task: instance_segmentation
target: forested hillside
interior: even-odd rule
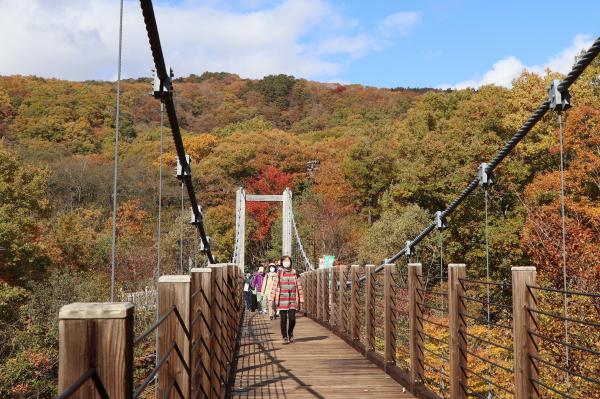
[[[205,73],[175,80],[175,100],[187,150],[191,156],[196,188],[217,259],[227,261],[233,250],[235,230],[235,189],[243,185],[249,193],[280,193],[286,186],[293,189],[297,223],[310,257],[332,254],[342,263],[378,263],[401,248],[463,189],[481,162],[488,160],[547,96],[549,81],[560,76],[549,72],[546,77],[525,73],[508,89],[486,85],[477,90],[379,89],[353,85],[323,84],[281,75],[251,81],[227,73]],[[57,311],[67,302],[107,300],[110,275],[115,83],[106,82],[72,82],[32,77],[0,77],[0,246],[5,248],[0,257],[0,397],[52,397],[57,369]],[[511,265],[534,264],[545,283],[562,285],[560,195],[557,115],[550,112],[497,170],[495,183],[490,192],[490,264],[494,280],[509,279]],[[117,279],[120,290],[135,291],[154,284],[157,259],[156,242],[160,132],[160,105],[150,94],[150,78],[123,82],[117,237]],[[592,291],[600,289],[600,63],[597,59],[571,90],[574,107],[566,113],[565,128],[568,250],[570,283],[581,290]],[[181,214],[180,186],[174,176],[174,148],[166,122],[161,261],[163,273],[174,273],[179,267],[180,225],[185,225],[184,263],[203,264],[195,231],[188,224],[188,203]],[[472,277],[485,275],[483,191],[479,191],[454,213],[443,235],[445,261],[465,262]],[[281,234],[279,205],[249,204],[247,265],[278,256]],[[423,263],[428,274],[439,270],[439,237],[437,232],[419,246],[414,257]],[[318,160],[316,171],[309,173],[306,162]]]

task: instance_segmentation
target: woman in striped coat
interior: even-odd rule
[[[304,294],[302,288],[301,282],[297,275],[296,271],[292,267],[292,259],[288,256],[284,256],[281,261],[282,268],[277,274],[274,281],[272,293],[273,301],[280,313],[281,325],[281,332],[284,343],[294,343],[293,332],[295,325],[295,319],[296,311],[299,311],[304,301]]]

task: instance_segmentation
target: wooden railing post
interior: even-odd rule
[[[396,299],[394,295],[395,290],[394,283],[393,272],[396,265],[390,264],[384,265],[384,350],[384,364],[386,368],[390,365],[394,365],[396,358],[396,311],[395,307]]]
[[[315,271],[313,270],[307,274],[307,281],[308,291],[307,295],[309,303],[307,307],[309,314],[310,317],[314,319],[315,317],[315,308],[314,285],[314,281]]]
[[[61,393],[91,368],[94,368],[98,377],[110,398],[131,399],[133,391],[133,305],[129,303],[74,303],[61,307],[59,314],[59,359],[58,392]],[[89,380],[70,397],[72,398],[93,398],[98,397],[93,381]]]
[[[159,277],[158,285],[158,314],[163,315],[170,311],[174,307],[180,316],[181,320],[175,314],[171,314],[165,321],[158,326],[158,341],[157,356],[160,360],[170,349],[174,343],[176,349],[171,352],[167,361],[161,369],[158,375],[158,396],[163,398],[174,379],[186,398],[190,398],[190,338],[189,334],[190,322],[190,310],[191,298],[190,285],[191,279],[189,275],[166,275]],[[178,398],[176,390],[171,390],[171,398]],[[177,351],[179,351],[183,360],[179,356]]]
[[[358,284],[359,272],[359,265],[352,265],[350,270],[351,272],[350,276],[351,280],[350,292],[349,327],[348,329],[350,337],[353,341],[358,341],[360,337],[359,302],[359,288]]]
[[[313,287],[314,309],[314,316],[315,320],[319,320],[320,312],[319,310],[320,308],[319,291],[320,293],[319,286],[320,281],[319,274],[319,269],[318,269],[314,271],[313,282]]]
[[[312,280],[314,272],[312,270],[303,274],[307,275],[306,276],[306,313],[307,311],[309,317],[313,317],[313,309],[314,303],[312,291]]]
[[[302,313],[304,313],[304,316],[308,316],[308,310],[310,305],[310,301],[309,290],[307,282],[308,272],[305,272],[300,275],[300,280],[304,291],[305,299],[304,305],[302,309]]]
[[[536,267],[512,267],[512,276],[513,314],[513,337],[514,359],[515,391],[515,396],[517,399],[536,398],[537,394],[532,380],[538,379],[537,366],[534,360],[529,357],[532,355],[537,357],[537,351],[535,341],[530,335],[529,331],[536,331],[536,323],[528,308],[535,310],[536,306],[535,299],[527,286],[534,286],[536,283]]]
[[[346,317],[347,311],[345,307],[349,305],[346,303],[345,292],[347,288],[345,274],[347,269],[347,265],[340,265],[338,272],[339,288],[337,302],[338,300],[338,321],[337,321],[340,334],[346,332]]]
[[[211,381],[218,383],[218,379],[211,366],[211,358],[213,354],[212,325],[213,292],[211,268],[193,268],[191,271],[191,286],[192,304],[191,339],[192,345],[191,364],[192,386],[192,398],[200,397],[207,398],[211,398]]]
[[[212,324],[212,341],[213,339],[212,347],[214,350],[211,363],[211,367],[217,378],[212,388],[216,397],[220,398],[224,398],[226,394],[227,375],[229,366],[227,362],[227,346],[225,318],[225,296],[223,279],[225,274],[225,264],[214,264],[210,266],[212,270],[211,274],[212,278],[213,295]]]
[[[375,305],[373,283],[374,285],[374,273],[375,265],[366,265],[365,270],[365,310],[366,337],[365,348],[366,352],[375,350],[375,332],[374,325],[375,319],[374,315]]]
[[[316,298],[317,300],[316,319],[320,321],[323,319],[323,310],[322,287],[322,278],[323,274],[322,269],[318,269],[316,274]]]
[[[323,314],[322,321],[328,324],[330,315],[330,305],[329,288],[329,284],[330,268],[324,268],[322,272],[322,296],[323,300],[322,303],[323,307],[322,314]]]
[[[450,399],[466,399],[467,395],[466,391],[467,383],[466,366],[467,368],[466,347],[466,340],[463,332],[466,328],[464,316],[465,309],[464,302],[461,298],[464,294],[464,288],[461,279],[466,278],[466,268],[465,264],[448,264],[448,290],[449,340],[450,364]]]
[[[339,273],[335,267],[331,269],[331,277],[330,298],[331,296],[330,305],[330,328],[334,329],[339,330],[339,319],[338,315],[339,309],[339,302],[337,293],[339,289],[338,285],[339,277]]]
[[[422,309],[420,305],[422,301],[422,295],[420,291],[421,287],[422,267],[421,263],[412,263],[408,265],[408,285],[409,307],[409,341],[410,363],[410,382],[413,389],[420,381],[423,374],[423,367],[424,355],[422,347],[423,343],[423,338]]]
[[[224,274],[223,279],[225,298],[225,314],[226,320],[225,324],[226,328],[226,333],[227,351],[226,355],[228,368],[227,369],[227,376],[229,375],[229,371],[233,361],[235,347],[235,343],[238,327],[235,308],[234,273],[235,264],[227,264],[224,268]]]

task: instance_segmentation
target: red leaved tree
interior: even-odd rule
[[[284,191],[286,187],[290,187],[292,180],[292,175],[282,171],[271,165],[269,165],[261,172],[259,176],[249,182],[248,187],[248,192],[259,194],[280,194]],[[278,217],[281,211],[279,206],[273,206],[267,202],[251,202],[247,204],[247,211],[254,220],[258,223],[258,227],[254,232],[251,238],[252,240],[261,241],[265,239],[269,232],[273,223]]]

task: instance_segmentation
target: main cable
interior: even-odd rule
[[[167,70],[164,58],[153,7],[151,0],[140,0],[140,4],[142,11],[157,75],[161,83],[161,92],[163,85],[166,90],[162,98],[164,103],[169,121],[177,155],[183,170],[183,181],[185,185],[195,219],[195,223],[204,247],[209,263],[214,264],[215,262],[203,222],[203,216],[198,205],[194,189],[190,166],[187,161],[181,133],[173,99],[173,87],[170,74]]]

